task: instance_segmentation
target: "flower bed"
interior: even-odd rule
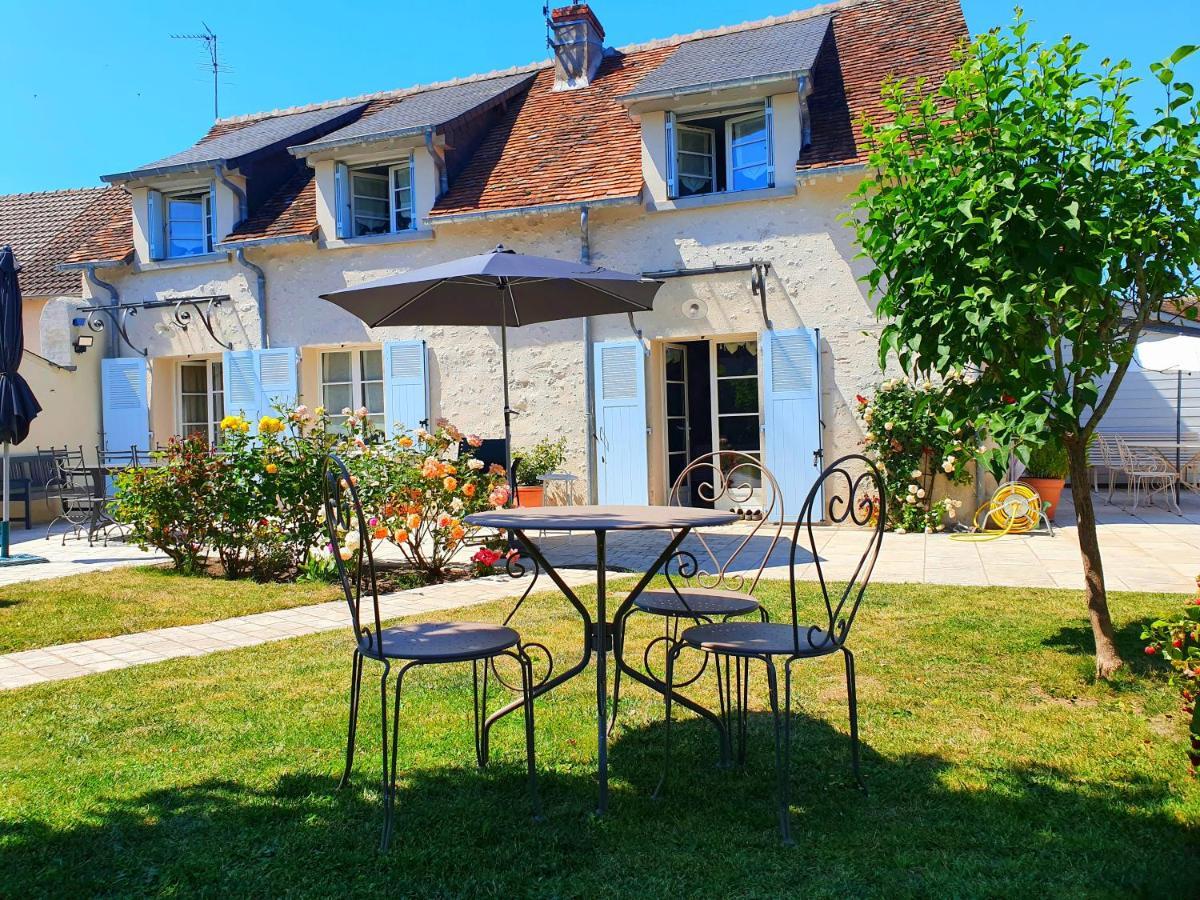
[[[1200,595],[1187,602],[1177,614],[1153,621],[1143,629],[1142,638],[1148,641],[1145,651],[1148,656],[1164,658],[1171,667],[1171,683],[1179,689],[1182,702],[1182,711],[1189,721],[1188,772],[1194,778],[1200,766],[1200,711],[1200,652]],[[1200,577],[1197,582],[1200,589]]]
[[[325,581],[337,578],[322,514],[324,462],[332,451],[340,455],[352,472],[374,541],[397,548],[405,566],[432,582],[452,575],[451,562],[473,531],[462,519],[471,512],[508,504],[509,494],[502,467],[487,467],[471,455],[480,439],[469,436],[467,452],[458,452],[462,433],[443,419],[434,430],[388,437],[372,426],[364,410],[344,410],[345,425],[334,427],[324,409],[301,406],[260,419],[256,428],[239,416],[228,416],[221,422],[219,446],[210,446],[202,437],[173,438],[162,453],[161,465],[130,469],[117,475],[116,518],[129,527],[130,539],[143,548],[154,547],[169,557],[180,572],[197,572],[214,556],[227,578],[251,577],[261,581],[295,578],[306,581]],[[342,554],[351,553],[360,540],[355,529],[342,547]],[[465,561],[460,568],[465,573],[474,569]]]

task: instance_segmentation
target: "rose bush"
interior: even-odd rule
[[[1189,721],[1189,774],[1195,777],[1200,763],[1200,705],[1197,701],[1200,693],[1200,595],[1188,601],[1177,614],[1153,621],[1143,629],[1142,638],[1148,641],[1145,651],[1148,656],[1164,658],[1172,668],[1171,683],[1179,689],[1182,702],[1182,711]]]
[[[968,484],[973,476],[970,465],[975,455],[978,437],[973,428],[951,425],[951,418],[946,411],[956,392],[963,390],[963,381],[955,375],[937,386],[927,380],[919,387],[901,378],[884,381],[871,399],[861,395],[856,396],[856,408],[864,424],[865,435],[863,442],[867,455],[874,459],[884,477],[888,496],[888,526],[900,533],[942,531],[946,520],[955,518],[962,502],[946,498],[933,500],[934,479],[940,474],[953,484]]]

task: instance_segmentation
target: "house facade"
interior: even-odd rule
[[[105,176],[113,213],[83,238],[61,266],[83,281],[83,318],[102,323],[102,439],[109,448],[155,445],[178,433],[214,434],[223,414],[240,411],[256,418],[277,402],[367,409],[381,428],[412,427],[441,416],[489,438],[502,434],[499,335],[495,329],[452,327],[374,328],[318,298],[320,293],[503,245],[519,251],[652,275],[664,281],[651,313],[571,319],[511,330],[509,338],[515,445],[563,436],[582,492],[604,502],[665,502],[674,473],[703,451],[728,448],[759,455],[783,485],[786,508],[797,509],[823,461],[857,449],[862,436],[852,398],[878,382],[877,323],[843,217],[866,164],[859,120],[878,113],[880,86],[887,77],[941,79],[966,28],[957,0],[847,0],[783,17],[613,50],[594,9],[582,4],[553,10],[550,21],[553,57],[542,65],[360,98],[219,121],[195,146],[157,162]]]

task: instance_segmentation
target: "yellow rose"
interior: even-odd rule
[[[420,526],[422,519],[418,513],[410,513],[406,519],[406,525],[409,530],[415,530]]]
[[[265,471],[269,474],[276,474],[278,471],[278,465],[274,463],[267,463],[265,467]]]
[[[399,445],[403,448],[411,448],[414,444],[413,440],[406,435],[400,437],[398,441]]]

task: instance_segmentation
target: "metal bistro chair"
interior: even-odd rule
[[[662,618],[664,631],[643,649],[642,663],[647,675],[661,683],[650,660],[657,646],[668,648],[678,640],[682,622],[709,622],[756,614],[763,623],[769,620],[767,612],[752,595],[782,535],[784,516],[782,495],[775,477],[756,457],[738,451],[719,451],[702,455],[688,464],[675,480],[670,497],[671,506],[689,505],[694,496],[712,505],[724,500],[748,514],[755,525],[742,537],[726,536],[712,543],[699,533],[694,533],[703,561],[690,551],[682,549],[675,554],[675,576],[667,567],[668,588],[643,591],[622,621],[615,623],[615,633],[622,647],[628,618],[638,612]],[[729,672],[721,673],[718,660],[718,688],[722,689],[722,714],[728,710]],[[610,733],[617,721],[621,672],[619,666],[615,675]],[[676,685],[681,688],[697,681],[709,663],[706,655],[699,669]],[[746,690],[741,659],[735,661],[735,691]],[[739,758],[744,756],[744,735],[739,734]],[[731,551],[720,545],[735,540]]]
[[[391,838],[396,789],[400,701],[404,675],[417,666],[469,662],[473,667],[475,746],[477,765],[486,766],[488,753],[487,736],[483,728],[487,699],[487,669],[503,656],[516,660],[521,672],[521,692],[524,712],[528,777],[535,818],[540,815],[535,766],[532,664],[517,630],[501,625],[467,622],[426,622],[383,627],[377,587],[376,573],[367,521],[349,472],[339,456],[329,455],[324,478],[324,507],[330,541],[355,634],[345,768],[338,787],[346,786],[352,772],[364,661],[370,659],[382,664],[380,683],[382,748],[385,819],[380,850],[386,850]],[[389,757],[387,684],[394,663],[400,664],[395,675],[395,693]],[[349,561],[342,561],[340,550],[350,549]]]
[[[1088,446],[1088,461],[1091,469],[1093,481],[1093,490],[1098,494],[1100,490],[1100,478],[1102,472],[1105,476],[1107,489],[1105,500],[1111,505],[1116,476],[1122,471],[1117,448],[1106,436],[1097,432]]]
[[[86,466],[82,446],[77,451],[64,448],[38,449],[39,455],[51,456],[55,470],[55,476],[48,489],[55,501],[56,514],[47,527],[46,539],[49,539],[54,528],[59,522],[67,522],[71,527],[61,535],[64,547],[68,532],[78,539],[85,530],[90,544],[92,540],[98,511],[103,503],[103,498],[97,495],[93,474]]]
[[[1149,449],[1130,444],[1124,437],[1118,436],[1116,440],[1122,466],[1127,479],[1128,490],[1132,500],[1132,511],[1136,511],[1143,491],[1147,492],[1149,505],[1153,506],[1155,493],[1163,493],[1166,498],[1168,507],[1174,506],[1177,513],[1183,515],[1176,499],[1174,489],[1180,482],[1180,473],[1161,455]]]
[[[788,799],[790,750],[792,665],[798,661],[843,653],[845,665],[853,773],[861,789],[866,790],[859,769],[859,744],[854,656],[846,642],[867,587],[880,550],[886,518],[885,482],[874,464],[864,456],[854,454],[841,457],[824,470],[809,491],[793,533],[788,576],[791,584],[790,621],[778,623],[744,621],[696,624],[686,629],[668,653],[664,772],[658,788],[663,789],[670,767],[671,689],[676,661],[683,649],[694,649],[709,655],[738,658],[747,666],[756,659],[765,665],[775,730],[778,811],[781,836],[785,844],[792,844]],[[834,524],[848,523],[862,527],[866,548],[843,584],[831,584],[825,574],[812,523],[815,502],[823,492],[833,495],[827,502],[828,519]],[[814,623],[802,616],[796,590],[796,554],[803,528],[815,564],[824,607]],[[775,657],[784,657],[784,698],[781,713]],[[737,696],[739,729],[745,731],[746,698]]]
[[[101,517],[100,530],[103,535],[104,546],[108,545],[111,532],[116,531],[118,539],[124,539],[128,530],[128,526],[118,521],[111,511],[116,499],[116,485],[113,477],[114,471],[137,467],[143,463],[141,457],[145,455],[144,451],[140,451],[134,444],[127,449],[119,450],[109,450],[97,445],[96,452],[103,489],[103,499],[99,515]]]

